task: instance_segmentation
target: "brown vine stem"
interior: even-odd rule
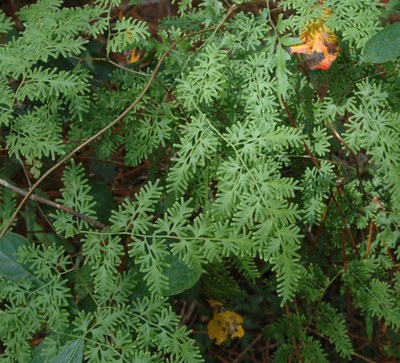
[[[89,217],[61,204],[54,202],[45,198],[40,197],[32,193],[28,199],[35,201],[39,203],[44,204],[72,215],[91,224],[96,227],[101,229],[105,227],[104,224]],[[1,185],[25,197],[28,193],[27,191],[12,184],[0,178],[0,185]]]
[[[334,136],[347,150],[353,159],[355,165],[357,177],[360,183],[361,189],[364,194],[366,194],[365,191],[362,181],[359,165],[358,161],[357,156],[347,143],[345,142],[341,136],[337,131],[333,125],[333,124],[328,121],[327,120],[327,124],[330,128]]]
[[[335,197],[333,197],[333,201],[338,211],[346,230],[349,236],[351,244],[355,251],[358,256],[359,257],[360,257],[360,253],[353,235],[350,228],[348,224],[345,216],[340,206]]]
[[[342,227],[342,236],[341,240],[342,244],[343,262],[343,269],[346,274],[347,272],[347,258],[345,244],[345,231]]]
[[[359,257],[360,255],[358,248],[353,235],[350,229],[345,216],[340,206],[335,197],[332,194],[332,200],[334,203],[345,226],[345,228],[349,236],[352,246]],[[320,165],[316,157],[315,157],[305,141],[302,142],[306,151],[315,167],[319,170],[320,169]],[[287,115],[292,126],[297,129],[297,125],[285,101],[281,95],[281,99],[285,109]],[[348,151],[351,152],[353,156],[355,154],[351,151]],[[342,140],[345,146],[347,144]],[[332,126],[333,130],[334,133],[334,128]],[[347,146],[348,150],[350,148]]]
[[[151,77],[151,74],[143,73],[145,72],[136,71],[119,64],[120,63],[115,62],[108,58],[98,57],[83,57],[85,58],[77,57],[73,57],[80,62],[83,61],[90,61],[88,60],[95,61],[99,61],[109,63],[114,66],[130,73],[146,77]]]
[[[336,195],[338,191],[338,188],[331,193],[331,194],[329,199],[323,216],[320,223],[314,239],[312,248],[311,252],[313,253],[314,250],[318,241],[322,234],[325,222],[328,216],[330,205],[334,197],[336,197]]]
[[[358,353],[354,351],[351,354],[366,362],[371,363],[376,363],[378,362],[369,359]],[[310,327],[308,327],[308,330],[313,333],[324,339],[328,340],[328,338],[324,335],[322,334],[318,331]]]
[[[374,222],[372,219],[369,226],[369,233],[366,250],[365,251],[364,259],[368,258],[371,247],[373,235],[374,227]]]
[[[334,127],[332,123],[328,121],[327,120],[327,124],[330,128],[335,138],[347,149],[349,153],[352,157],[354,161],[357,175],[359,179],[361,179],[360,174],[359,166],[357,157],[355,153],[343,139]]]
[[[154,81],[159,70],[163,62],[169,53],[182,41],[189,37],[212,31],[216,31],[236,8],[236,6],[232,6],[227,13],[227,15],[217,28],[210,28],[186,34],[182,36],[170,45],[170,46],[161,56],[142,91],[136,99],[116,118],[109,124],[101,130],[78,146],[43,174],[32,186],[23,198],[8,222],[5,225],[3,229],[0,233],[0,239],[3,238],[6,232],[10,227],[12,223],[24,205],[32,195],[35,189],[51,174],[79,151],[102,135],[107,131],[113,127],[125,117],[143,98]]]
[[[288,117],[292,127],[296,129],[298,128],[296,123],[285,101],[283,97],[281,95],[281,99],[285,109],[285,111]],[[304,140],[303,143],[303,144],[306,151],[315,167],[319,170],[320,169],[320,165],[317,159],[313,154]]]

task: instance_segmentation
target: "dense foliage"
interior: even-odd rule
[[[392,2],[385,10],[378,0],[283,0],[256,6],[240,1],[205,0],[193,5],[191,0],[177,1],[177,15],[161,19],[156,31],[142,20],[117,15],[121,0],[98,0],[78,8],[64,7],[61,0],[38,0],[35,4],[21,8],[17,14],[24,28],[16,28],[11,18],[0,12],[0,32],[4,35],[0,53],[0,119],[2,148],[6,151],[1,161],[0,218],[0,360],[6,362],[214,362],[213,348],[204,335],[192,333],[181,321],[180,311],[187,313],[190,303],[198,310],[198,318],[191,319],[191,328],[204,332],[210,314],[206,299],[221,300],[242,315],[246,334],[235,349],[242,351],[256,338],[274,362],[302,361],[313,362],[400,359],[400,246],[400,165],[399,60],[391,53],[383,66],[370,63],[376,53],[386,51],[379,40],[366,45],[397,5]],[[329,70],[310,71],[302,56],[289,55],[288,49],[309,24],[320,20],[339,37],[340,54]],[[117,173],[144,169],[125,188],[121,198],[114,193],[113,180]],[[23,204],[10,183],[24,187],[45,200],[54,199],[58,206],[52,208],[33,200]],[[140,48],[141,60],[128,65],[116,60],[116,54]],[[55,175],[52,183],[59,189],[54,198],[41,186]],[[259,348],[253,355],[266,360]],[[129,192],[139,184],[136,195]]]

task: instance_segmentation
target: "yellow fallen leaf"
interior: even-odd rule
[[[210,300],[208,301],[213,310],[213,318],[209,321],[208,326],[208,334],[211,340],[215,340],[216,344],[219,345],[228,339],[241,338],[245,333],[242,325],[243,323],[243,318],[238,314],[232,311],[225,309],[222,303],[214,300]]]
[[[214,300],[207,300],[213,310],[214,309],[217,307],[223,307],[223,304],[221,302]]]

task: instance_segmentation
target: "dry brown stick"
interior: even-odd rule
[[[186,314],[182,316],[182,319],[181,324],[187,326],[188,326],[191,319],[191,317],[195,311],[197,309],[198,305],[196,301],[197,300],[193,300],[193,301],[190,305]]]
[[[56,209],[63,211],[76,217],[87,222],[92,225],[100,229],[104,228],[105,226],[104,224],[91,218],[72,209],[63,205],[42,197],[40,197],[34,194],[29,195],[29,199],[35,201],[39,203],[44,204]],[[12,190],[20,195],[25,196],[29,193],[27,191],[12,184],[0,178],[0,184],[8,189]]]
[[[210,29],[205,29],[195,32],[186,34],[181,37],[170,45],[170,46],[161,56],[148,81],[139,95],[120,115],[109,124],[77,147],[48,170],[33,184],[31,189],[27,193],[22,200],[8,222],[5,225],[2,231],[0,231],[0,239],[3,237],[22,208],[38,186],[51,174],[73,156],[79,151],[113,127],[123,119],[143,98],[154,81],[157,74],[164,60],[167,56],[176,46],[179,43],[188,37],[207,32],[213,31],[217,28],[208,28]],[[232,7],[228,15],[237,7]]]
[[[26,180],[28,184],[29,189],[30,189],[32,185],[30,177],[25,165],[22,161],[23,160],[19,160],[20,164],[25,175]],[[53,225],[49,219],[45,214],[42,209],[39,203],[36,202],[36,205],[43,218],[52,229],[55,230]]]

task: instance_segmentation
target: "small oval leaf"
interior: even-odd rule
[[[165,258],[165,262],[169,264],[169,267],[165,269],[163,273],[169,278],[169,287],[167,291],[164,292],[165,296],[170,296],[175,295],[184,291],[192,287],[199,280],[201,275],[201,271],[192,269],[186,266],[178,257],[171,255]]]
[[[363,50],[362,61],[366,63],[384,63],[392,60],[400,56],[400,22],[389,25],[369,39],[365,45]]]

